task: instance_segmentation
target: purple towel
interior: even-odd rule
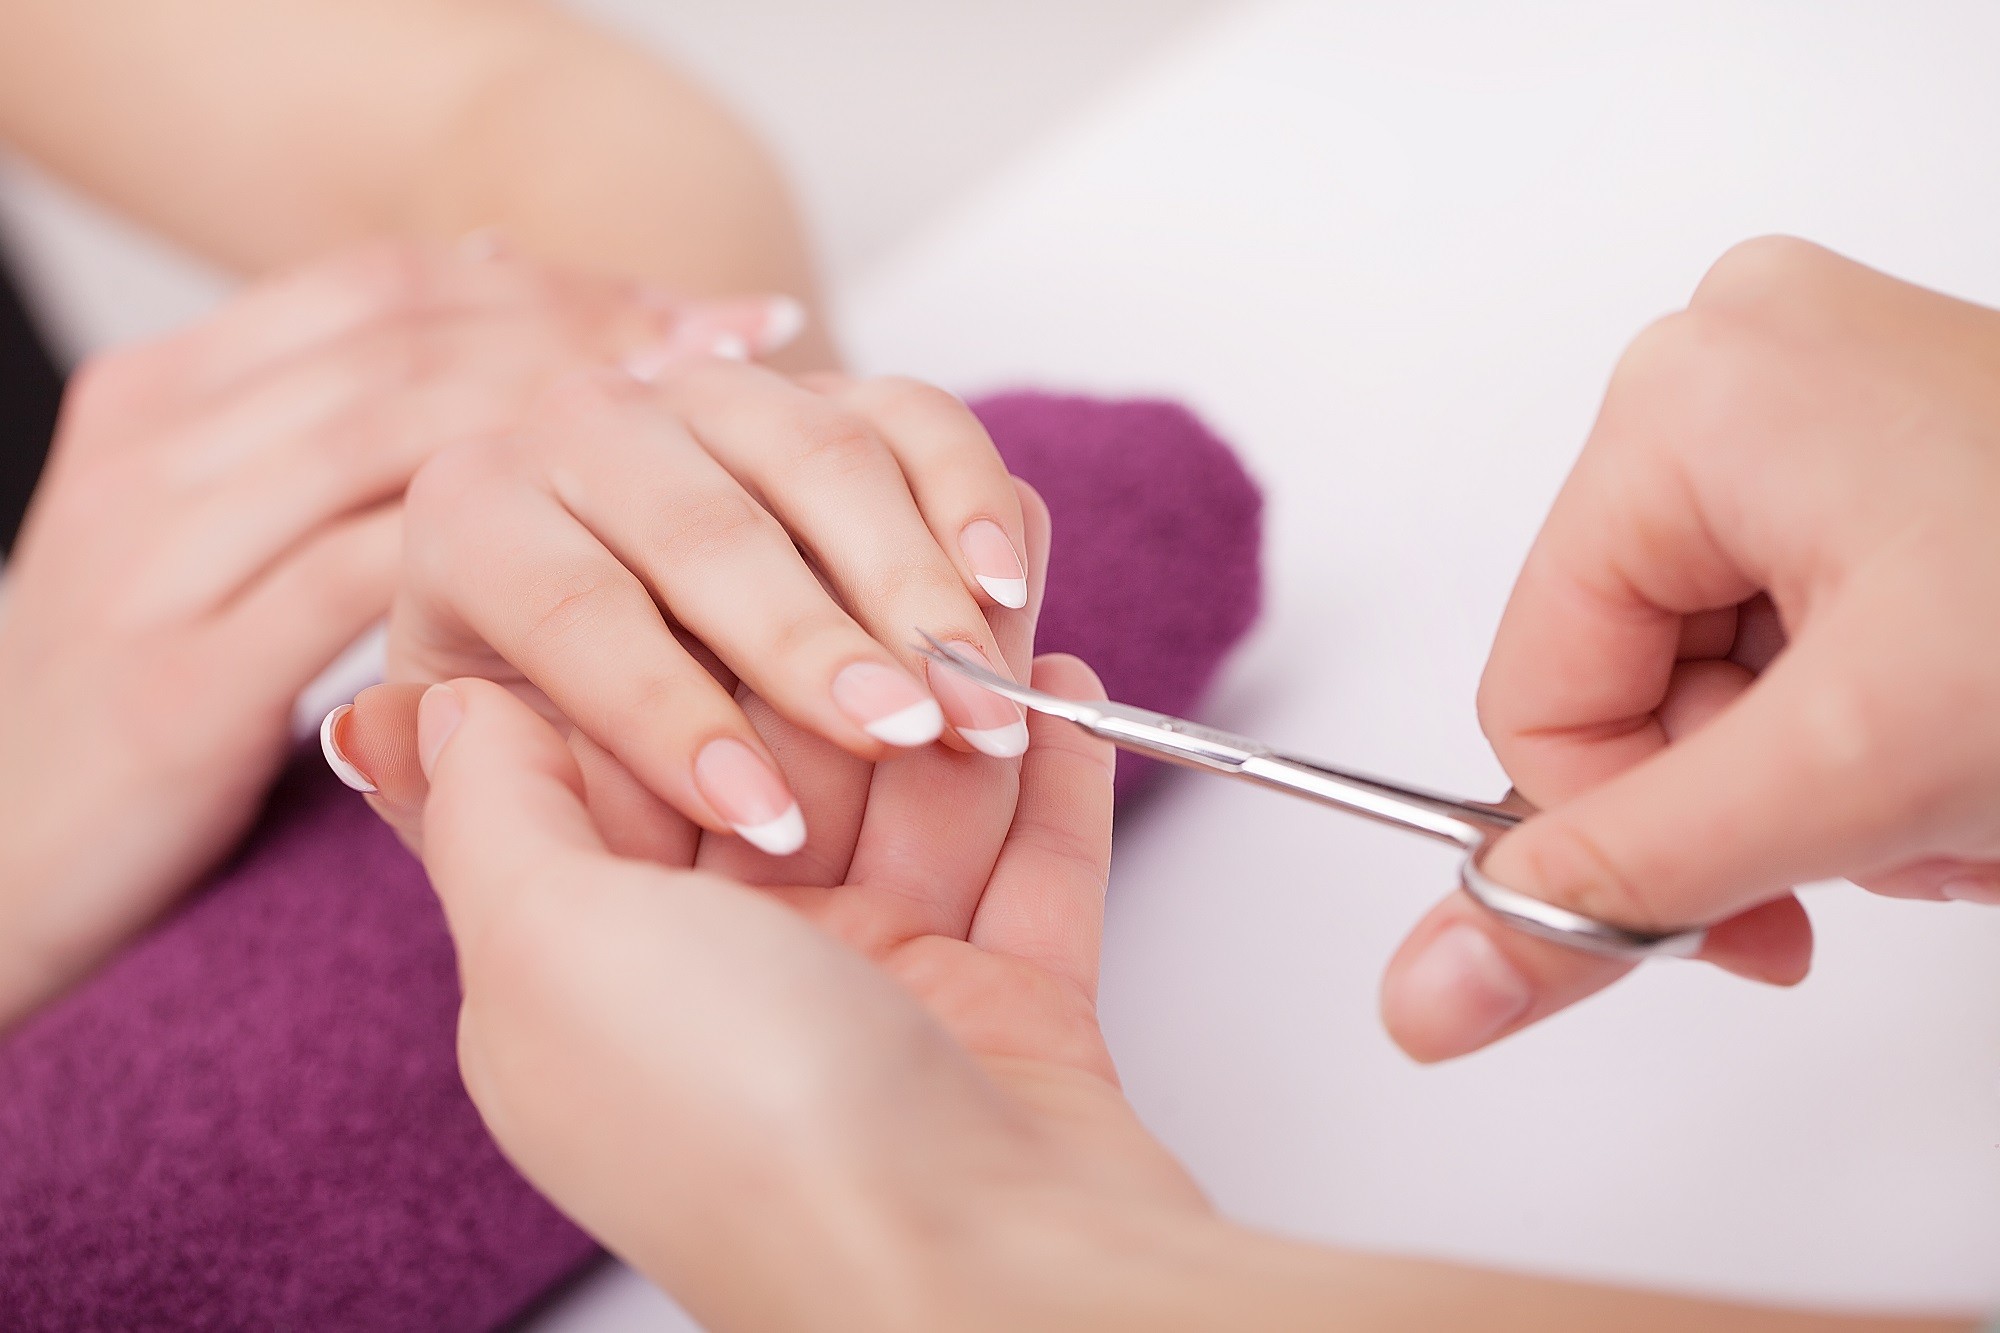
[[[325,771],[314,746],[284,775],[246,846],[182,910],[0,1044],[0,1327],[16,1328],[489,1330],[514,1317],[596,1255],[595,1245],[514,1173],[487,1138],[457,1080],[453,1030],[458,995],[451,947],[421,871],[363,804]],[[1169,711],[1187,711],[1256,612],[1259,496],[1231,453],[1182,408],[1162,402],[1113,403],[1021,393],[976,404],[1013,470],[1042,489],[1057,533],[1040,644],[1091,660],[1114,697]]]

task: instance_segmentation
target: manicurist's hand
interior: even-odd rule
[[[1713,923],[1707,957],[1742,974],[1783,983],[1804,975],[1812,934],[1791,886],[1838,875],[1894,897],[2000,904],[2000,314],[1900,282],[1802,242],[1771,238],[1735,248],[1713,268],[1686,309],[1647,330],[1621,361],[1590,439],[1528,557],[1500,627],[1480,692],[1484,728],[1521,795],[1546,810],[1493,849],[1487,868],[1504,884],[1608,920],[1651,929]],[[1389,968],[1383,999],[1388,1027],[1410,1053],[1428,1060],[1468,1052],[1606,986],[1627,970],[1506,931],[1457,894],[1420,924]]]
[[[1009,662],[1000,630],[1027,625],[1031,545],[1023,497],[976,418],[951,394],[910,381],[817,377],[807,386],[758,366],[706,355],[663,361],[633,375],[611,371],[570,376],[544,395],[510,436],[452,447],[424,466],[410,488],[404,577],[391,623],[388,680],[426,683],[470,674],[509,684],[572,732],[597,798],[652,813],[669,845],[699,829],[738,836],[765,854],[790,856],[822,832],[838,850],[841,831],[815,827],[782,763],[734,695],[740,685],[801,730],[864,762],[933,743],[950,724],[953,743],[1003,760],[1021,754],[1028,734],[1019,708],[940,672],[928,673],[914,647],[922,628],[1009,673],[1027,668],[1027,639]],[[325,728],[331,754],[347,747],[343,714]]]
[[[389,605],[399,563],[402,491],[415,469],[442,445],[504,432],[541,385],[569,370],[634,358],[643,366],[702,348],[749,349],[796,319],[787,308],[762,299],[688,306],[636,285],[561,276],[502,254],[484,237],[470,250],[376,245],[260,286],[189,331],[86,364],[69,392],[49,467],[9,566],[0,631],[0,1028],[92,965],[218,857],[248,824],[287,747],[290,710],[299,691]]]

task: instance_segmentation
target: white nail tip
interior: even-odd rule
[[[959,729],[958,734],[969,744],[982,753],[998,758],[1012,758],[1024,754],[1029,745],[1029,733],[1025,721],[1017,721],[1006,726],[987,729]]]
[[[980,586],[1001,605],[1013,609],[1023,609],[1027,603],[1027,582],[1025,578],[1003,579],[980,575],[974,575]]]
[[[938,739],[944,728],[944,716],[936,701],[926,699],[865,724],[863,729],[870,735],[888,744],[909,748],[924,746]]]
[[[788,296],[779,296],[771,299],[766,321],[756,340],[756,349],[761,355],[774,352],[792,343],[806,327],[808,313],[800,302]]]
[[[769,855],[782,857],[796,853],[804,846],[806,839],[806,827],[800,807],[795,803],[782,815],[766,823],[755,825],[732,825],[738,836]]]
[[[377,787],[341,753],[334,738],[334,730],[341,719],[353,710],[353,704],[342,704],[330,712],[322,721],[320,733],[323,755],[331,770],[351,789],[365,794],[377,792]]]

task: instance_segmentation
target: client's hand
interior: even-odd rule
[[[1088,1236],[1097,1255],[1114,1218],[1207,1216],[1189,1178],[1139,1125],[1118,1089],[1093,1008],[1112,801],[1110,748],[1064,725],[1037,719],[1015,798],[1014,767],[934,746],[877,766],[850,858],[835,872],[756,889],[721,875],[617,857],[593,823],[577,759],[550,725],[496,684],[462,679],[425,693],[412,740],[431,781],[421,821],[426,860],[458,947],[464,989],[458,1052],[467,1087],[508,1156],[574,1219],[673,1291],[708,1328],[929,1327],[1038,1326],[1073,1296],[1070,1238]],[[410,724],[407,708],[370,706],[408,693],[385,685],[349,725],[357,746],[386,759]],[[1037,662],[1035,684],[1073,697],[1101,697],[1091,673],[1072,658]],[[1115,1286],[1123,1275],[1114,1262],[1086,1279]]]
[[[759,367],[702,355],[650,367],[646,379],[609,371],[568,377],[542,398],[517,433],[441,452],[418,473],[409,490],[405,575],[391,623],[388,680],[429,682],[471,674],[509,684],[573,733],[596,802],[655,812],[654,842],[618,846],[667,858],[688,834],[682,818],[784,857],[807,845],[807,822],[794,787],[732,694],[739,683],[799,727],[865,761],[935,742],[948,719],[963,743],[1000,759],[1020,755],[1028,738],[1020,709],[941,673],[927,676],[913,646],[922,627],[1007,671],[1026,668],[1026,639],[1010,664],[996,629],[1025,624],[1031,585],[1029,519],[1045,526],[1038,501],[1018,490],[976,418],[949,393],[908,381],[819,379],[811,388]],[[325,728],[331,758],[350,747],[339,711]],[[375,787],[383,780],[365,762],[339,768]],[[844,832],[830,828],[821,855],[844,855]]]
[[[1501,883],[1609,920],[1655,928],[1714,923],[1705,957],[1750,976],[1784,983],[1804,975],[1812,934],[1791,886],[1838,875],[1893,896],[2000,903],[2000,383],[2000,314],[1905,284],[1801,242],[1773,238],[1737,248],[1713,268],[1686,310],[1657,324],[1624,355],[1586,447],[1528,557],[1497,635],[1480,695],[1484,727],[1522,794],[1546,810],[1494,848],[1487,867]],[[1417,1056],[1436,1059],[1473,1049],[1605,987],[1628,969],[1506,931],[1459,894],[1430,915],[1391,965],[1383,1002],[1390,1031]]]
[[[247,825],[287,746],[290,709],[301,688],[388,606],[398,565],[401,491],[417,466],[441,445],[504,430],[536,388],[564,370],[634,355],[653,361],[691,347],[753,345],[784,307],[753,300],[684,308],[633,285],[552,275],[519,261],[384,244],[260,286],[189,331],[85,365],[70,390],[47,474],[9,566],[0,641],[0,1005],[0,1027],[92,965],[214,860]]]

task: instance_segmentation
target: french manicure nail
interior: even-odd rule
[[[1013,702],[985,690],[932,661],[927,668],[931,689],[957,733],[969,744],[981,752],[997,758],[1012,758],[1025,753],[1030,740],[1023,710]],[[994,666],[980,648],[961,640],[952,646],[1004,676],[1012,673]]]
[[[925,693],[915,680],[897,668],[870,662],[857,662],[839,671],[831,686],[836,705],[874,738],[889,744],[909,748],[928,745],[942,735],[944,716],[936,700]]]
[[[1452,1053],[1465,1053],[1483,1046],[1526,1013],[1534,998],[1528,982],[1485,934],[1471,924],[1460,922],[1444,930],[1406,969],[1400,987],[1404,1004],[1426,1010],[1432,1023],[1455,1034]]]
[[[448,684],[435,684],[428,689],[420,700],[418,711],[418,754],[422,770],[427,778],[432,775],[442,751],[465,716],[463,700]]]
[[[801,850],[806,840],[806,826],[798,803],[778,773],[747,744],[732,738],[722,738],[708,743],[697,755],[694,767],[697,785],[709,802],[740,837],[768,855],[783,857]]]
[[[1939,888],[1940,895],[1949,900],[1986,905],[2000,905],[2000,881],[1986,880],[1973,877],[1958,877],[1945,881]]]
[[[763,325],[755,336],[755,348],[759,355],[765,355],[779,350],[796,340],[807,324],[807,312],[802,303],[790,296],[780,294],[769,299]]]
[[[1019,609],[1026,606],[1028,593],[1025,566],[1000,525],[988,519],[979,519],[967,525],[961,533],[960,542],[962,551],[978,582],[994,600],[1004,607]]]
[[[345,703],[335,708],[324,717],[320,730],[320,738],[324,757],[330,768],[341,781],[351,789],[365,794],[377,792],[378,788],[345,754],[338,741],[338,729],[341,723],[354,709],[353,703]]]

